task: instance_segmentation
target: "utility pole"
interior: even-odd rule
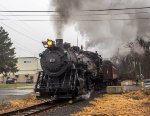
[[[141,63],[140,61],[139,65],[140,75],[141,73]]]
[[[77,35],[77,47],[78,45],[78,33]]]

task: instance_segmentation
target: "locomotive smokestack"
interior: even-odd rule
[[[56,46],[61,47],[63,47],[63,39],[56,39]]]

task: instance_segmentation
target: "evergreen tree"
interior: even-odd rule
[[[12,44],[10,37],[9,39],[9,34],[2,28],[4,27],[0,27],[0,73],[1,75],[2,73],[5,78],[9,72],[14,73],[18,71],[16,64],[17,63],[17,59],[15,57],[15,48],[12,47],[13,42]]]

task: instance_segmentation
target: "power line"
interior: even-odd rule
[[[104,9],[96,9],[92,10],[94,9],[87,9],[82,11],[106,11],[117,10],[115,11],[122,10],[132,10],[145,9],[149,9],[150,7],[137,7],[133,8],[129,7],[130,8],[118,8]]]
[[[145,9],[149,9],[150,7],[148,6],[146,7],[139,7],[131,8],[133,7],[123,8],[118,8],[104,9],[84,9],[79,11],[105,11],[118,10],[116,11],[121,10],[132,10]],[[52,10],[42,11],[42,10],[40,11],[36,10],[38,11],[33,10],[35,11],[27,10],[23,10],[25,11],[21,10],[14,11],[12,10],[2,10],[4,11],[0,11],[1,12],[64,12],[62,11]]]
[[[20,42],[20,43],[17,41],[17,42],[15,40],[15,44],[16,43],[18,44],[14,46],[18,47],[16,48],[22,49],[23,52],[24,50],[24,52],[32,54],[32,55],[39,52],[40,51],[37,52],[36,50],[36,52],[30,49],[29,50],[27,46],[24,46],[20,44],[21,43],[25,43],[24,42]],[[20,41],[22,39],[18,40]],[[15,31],[17,30],[12,30]],[[15,24],[14,22],[13,24]],[[6,24],[5,25],[6,27]],[[17,24],[16,23],[16,25],[17,25]],[[7,27],[8,27],[8,26],[7,25]],[[9,28],[10,28],[10,27],[9,26]],[[11,29],[12,29],[12,28],[11,27]],[[25,28],[24,27],[24,29],[25,29]],[[17,32],[18,34],[18,31]],[[19,31],[19,33],[20,33],[20,32]],[[21,46],[18,46],[19,45]]]
[[[115,15],[128,14],[128,15],[131,14],[141,14],[142,13],[143,14],[150,13],[150,12],[136,12],[134,13],[123,13],[109,14],[89,14],[77,15],[80,16],[85,16],[94,15],[92,16],[97,15],[95,16],[102,15]],[[4,16],[60,16],[58,15],[1,15]],[[15,20],[18,21],[64,21],[62,20],[57,20],[53,19],[55,20]],[[0,19],[1,20],[12,20],[10,19]],[[25,29],[25,28],[24,27],[24,29]]]
[[[17,48],[19,48],[22,49],[24,52],[26,52],[26,53],[31,53],[33,55],[33,53],[36,53],[31,50],[29,50],[30,49],[25,48],[21,44],[17,42],[13,42],[13,44],[12,47],[16,47],[17,46]],[[0,44],[1,46],[5,44]],[[17,43],[15,46],[14,43]],[[18,46],[19,44],[20,46]],[[20,47],[21,46],[21,47]],[[0,51],[1,52],[1,51]],[[32,51],[32,52],[31,51]],[[33,52],[33,53],[32,53]]]
[[[30,48],[29,50],[27,46],[23,46],[25,45],[24,42],[22,41],[19,42],[18,40],[13,42],[14,43],[18,43],[15,45],[19,45],[24,49],[30,52],[32,51],[34,54],[35,52],[38,53],[40,51],[33,51],[33,49],[31,50]],[[24,45],[20,44],[23,43]],[[34,50],[36,50],[35,48]]]
[[[85,16],[94,15],[92,16],[97,15],[116,15],[129,14],[143,14],[150,13],[150,12],[144,12],[146,11],[142,12],[136,12],[132,13],[134,12],[121,13],[116,13],[108,14],[110,13],[105,13],[99,14],[101,13],[89,14],[82,14],[76,16]],[[57,16],[61,16],[59,15],[1,15],[4,16],[18,16],[16,17],[20,16],[18,17],[23,16],[23,17],[30,16],[34,16],[32,17],[37,16],[55,16],[53,17]],[[65,15],[64,14],[64,16],[65,16]]]
[[[83,20],[85,19],[81,20],[73,20],[76,21],[102,21],[115,20],[149,20],[150,18],[148,17],[146,18],[135,18],[131,19],[133,18],[129,19],[105,19],[107,20],[101,19],[95,19],[97,20],[93,19],[87,19]],[[47,21],[45,22],[50,21],[65,21],[63,20],[14,20],[17,21],[23,21],[36,22],[42,22]],[[9,20],[8,18],[7,20]],[[0,18],[0,20],[1,20],[1,19]]]
[[[65,21],[63,20],[15,20],[18,21],[35,21],[33,22],[38,21],[36,22],[41,21]]]
[[[17,26],[18,26],[25,31],[31,34],[26,35],[29,36],[30,38],[32,38],[30,37],[35,38],[31,33],[32,32],[28,32],[30,31],[24,27],[26,26],[20,25],[17,23],[13,22],[14,25],[15,24]],[[3,19],[7,21],[12,21],[11,19]],[[19,18],[18,20],[20,20]],[[24,23],[23,21],[22,23]],[[0,20],[1,20],[1,19],[0,18]],[[16,20],[13,20],[14,21]],[[22,33],[22,32],[21,31],[21,33]],[[25,34],[24,33],[24,35],[25,35]],[[37,37],[36,36],[36,38],[37,38]]]
[[[23,52],[25,52],[28,53],[26,52],[33,54],[34,53],[38,53],[38,51],[34,51],[27,48],[26,46],[22,45],[17,41],[13,42],[11,43],[13,43],[12,47],[16,47],[16,46],[21,49],[25,51]],[[5,44],[0,44],[1,46]],[[22,41],[21,43],[23,43]]]
[[[145,14],[150,13],[150,12],[144,12],[146,11],[142,12],[136,12],[132,13],[134,12],[121,13],[117,13],[107,14],[109,13],[101,14],[98,13],[94,14],[84,14],[80,16],[85,16],[94,15],[92,16],[97,15],[121,15],[128,14],[126,15],[135,14]]]
[[[65,20],[12,20],[14,21],[63,21]],[[7,20],[11,21],[12,19],[0,19],[1,20]]]
[[[23,52],[26,52],[27,54],[27,52],[32,54],[33,56],[33,53],[39,53],[36,51],[34,51],[27,48],[26,46],[22,45],[17,41],[13,42],[13,46],[12,44],[13,47],[17,46],[17,48],[19,48],[23,50],[25,51]],[[14,45],[16,42],[17,44],[14,46]],[[0,45],[4,45],[5,44],[0,44]],[[22,41],[21,43],[23,43]]]
[[[60,11],[18,11],[20,10],[16,11],[10,11],[6,10],[8,11],[0,11],[1,12],[62,12]]]
[[[18,48],[22,49],[24,52],[29,53],[33,55],[35,52],[32,53],[32,52],[21,47],[17,45],[16,44],[17,48]]]
[[[10,20],[8,19],[0,19],[1,20]]]
[[[30,27],[25,22],[20,22],[26,26],[19,25],[18,23],[13,22],[13,24],[16,24],[18,26],[18,25],[21,27],[21,29],[24,29],[27,32],[32,33],[28,31],[31,30],[31,27]],[[32,34],[30,36],[32,36],[32,37],[35,38],[32,36],[34,34],[33,31]],[[6,10],[8,9],[1,5]],[[19,20],[20,20],[18,17],[15,16],[15,18],[17,18]],[[28,27],[29,28],[29,30],[24,27]],[[36,34],[36,38],[39,33]],[[9,20],[9,19],[5,19],[5,20]],[[6,16],[2,15],[3,16],[6,17]],[[12,13],[11,13],[12,14]],[[7,16],[8,17],[8,16]]]
[[[60,16],[58,15],[1,15],[4,16]]]
[[[38,53],[33,51],[27,50],[27,49],[20,46],[16,45],[17,47],[23,50],[23,51],[27,53],[27,52],[33,55],[34,53]]]
[[[18,31],[15,29],[3,23],[1,23],[10,29],[24,36],[29,39],[33,40],[39,43],[39,41],[35,39],[34,39],[27,35],[19,31]]]
[[[136,18],[132,19],[109,19],[110,22],[111,20],[114,21],[121,20],[119,21],[124,20],[149,20],[150,18]],[[109,21],[107,20],[79,20],[82,21],[94,21],[92,22],[96,21],[94,22],[99,21]]]

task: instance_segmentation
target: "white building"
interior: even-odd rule
[[[19,71],[14,74],[8,74],[8,77],[12,78],[16,78],[16,82],[19,83],[25,83],[31,81],[33,81],[35,83],[37,80],[39,70],[40,71],[42,71],[40,64],[40,62],[39,58],[33,57],[18,57],[18,59],[17,66]],[[1,82],[3,81],[1,77],[0,82]],[[4,81],[6,82],[6,78]]]
[[[33,82],[36,82],[38,76],[38,72],[41,71],[40,61],[39,58],[33,57],[18,57],[18,61],[17,66],[19,70],[16,74],[15,72],[15,76],[17,77],[17,82],[27,82],[27,79],[32,79],[33,77]]]

